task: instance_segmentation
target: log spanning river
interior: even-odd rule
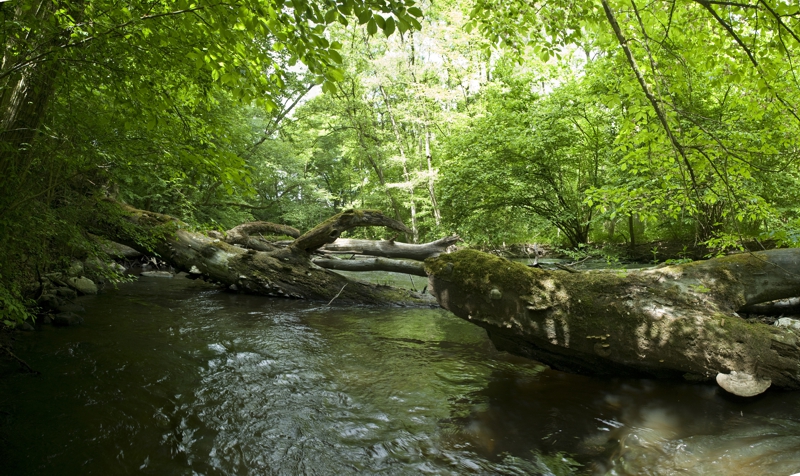
[[[0,474],[9,475],[151,474],[156,475],[434,474],[787,475],[800,472],[800,393],[771,391],[750,401],[726,395],[715,385],[628,379],[598,379],[555,372],[537,363],[496,352],[482,330],[441,310],[347,307],[233,294],[179,276],[173,279],[147,278],[78,301],[87,309],[82,327],[48,328],[19,336],[15,351],[42,375],[11,373],[0,378]]]

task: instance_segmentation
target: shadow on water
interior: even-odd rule
[[[494,351],[483,330],[440,310],[334,307],[226,293],[186,279],[144,279],[80,302],[88,309],[84,326],[68,329],[48,328],[21,336],[16,350],[44,374],[36,377],[15,373],[0,378],[0,468],[3,475],[86,474],[418,474],[781,474],[800,472],[800,393],[771,392],[751,402],[723,396],[714,386],[635,380],[603,380],[554,372],[539,364]]]

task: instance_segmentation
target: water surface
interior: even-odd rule
[[[538,363],[495,352],[482,329],[437,309],[347,307],[233,294],[179,277],[173,279],[145,278],[79,301],[87,310],[83,327],[47,328],[20,336],[15,351],[43,375],[7,374],[0,379],[0,473],[12,475],[155,474],[159,475],[364,474],[674,474],[779,475],[800,472],[800,393],[771,392],[750,401],[724,395],[715,386],[644,380],[597,379],[552,371]]]

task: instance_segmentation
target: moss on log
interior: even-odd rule
[[[477,251],[467,250],[426,260],[430,289],[442,307],[485,328],[497,348],[541,361],[559,369],[597,375],[669,377],[681,377],[691,380],[714,380],[718,374],[729,374],[735,371],[782,388],[800,389],[800,349],[797,335],[789,330],[760,323],[747,322],[735,313],[740,307],[766,301],[800,295],[800,249],[745,254],[675,266],[644,270],[594,271],[574,273],[536,269]]]

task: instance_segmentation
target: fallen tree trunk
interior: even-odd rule
[[[486,329],[496,348],[544,362],[558,369],[596,375],[679,377],[698,381],[715,379],[723,388],[738,395],[747,396],[762,392],[770,385],[792,389],[800,389],[800,338],[790,330],[742,319],[736,312],[744,307],[774,300],[800,296],[800,249],[784,249],[730,256],[711,260],[646,270],[593,271],[574,273],[536,269],[480,252],[466,250],[426,260],[430,291],[443,308]]]
[[[408,231],[404,225],[375,211],[348,210],[337,215],[297,239],[290,247],[261,251],[234,246],[221,239],[189,231],[186,224],[170,216],[137,209],[111,201],[105,201],[102,206],[108,207],[100,216],[113,216],[117,218],[98,223],[95,233],[113,241],[130,246],[146,254],[154,253],[179,270],[190,272],[194,266],[204,278],[224,285],[232,290],[261,295],[328,301],[338,295],[337,302],[422,304],[429,302],[424,296],[410,291],[366,284],[352,281],[339,274],[324,269],[311,263],[310,252],[347,230],[357,226],[383,226],[399,231]]]
[[[354,252],[359,254],[382,257],[423,261],[428,258],[434,257],[446,252],[447,248],[460,241],[459,236],[453,235],[432,242],[420,244],[411,244],[385,240],[378,241],[357,239],[340,239],[325,245],[321,251],[342,252]]]
[[[412,262],[381,258],[359,259],[350,260],[344,259],[331,259],[319,258],[311,261],[316,265],[328,269],[363,272],[361,271],[381,271],[394,272],[426,277],[427,274],[422,263]]]

